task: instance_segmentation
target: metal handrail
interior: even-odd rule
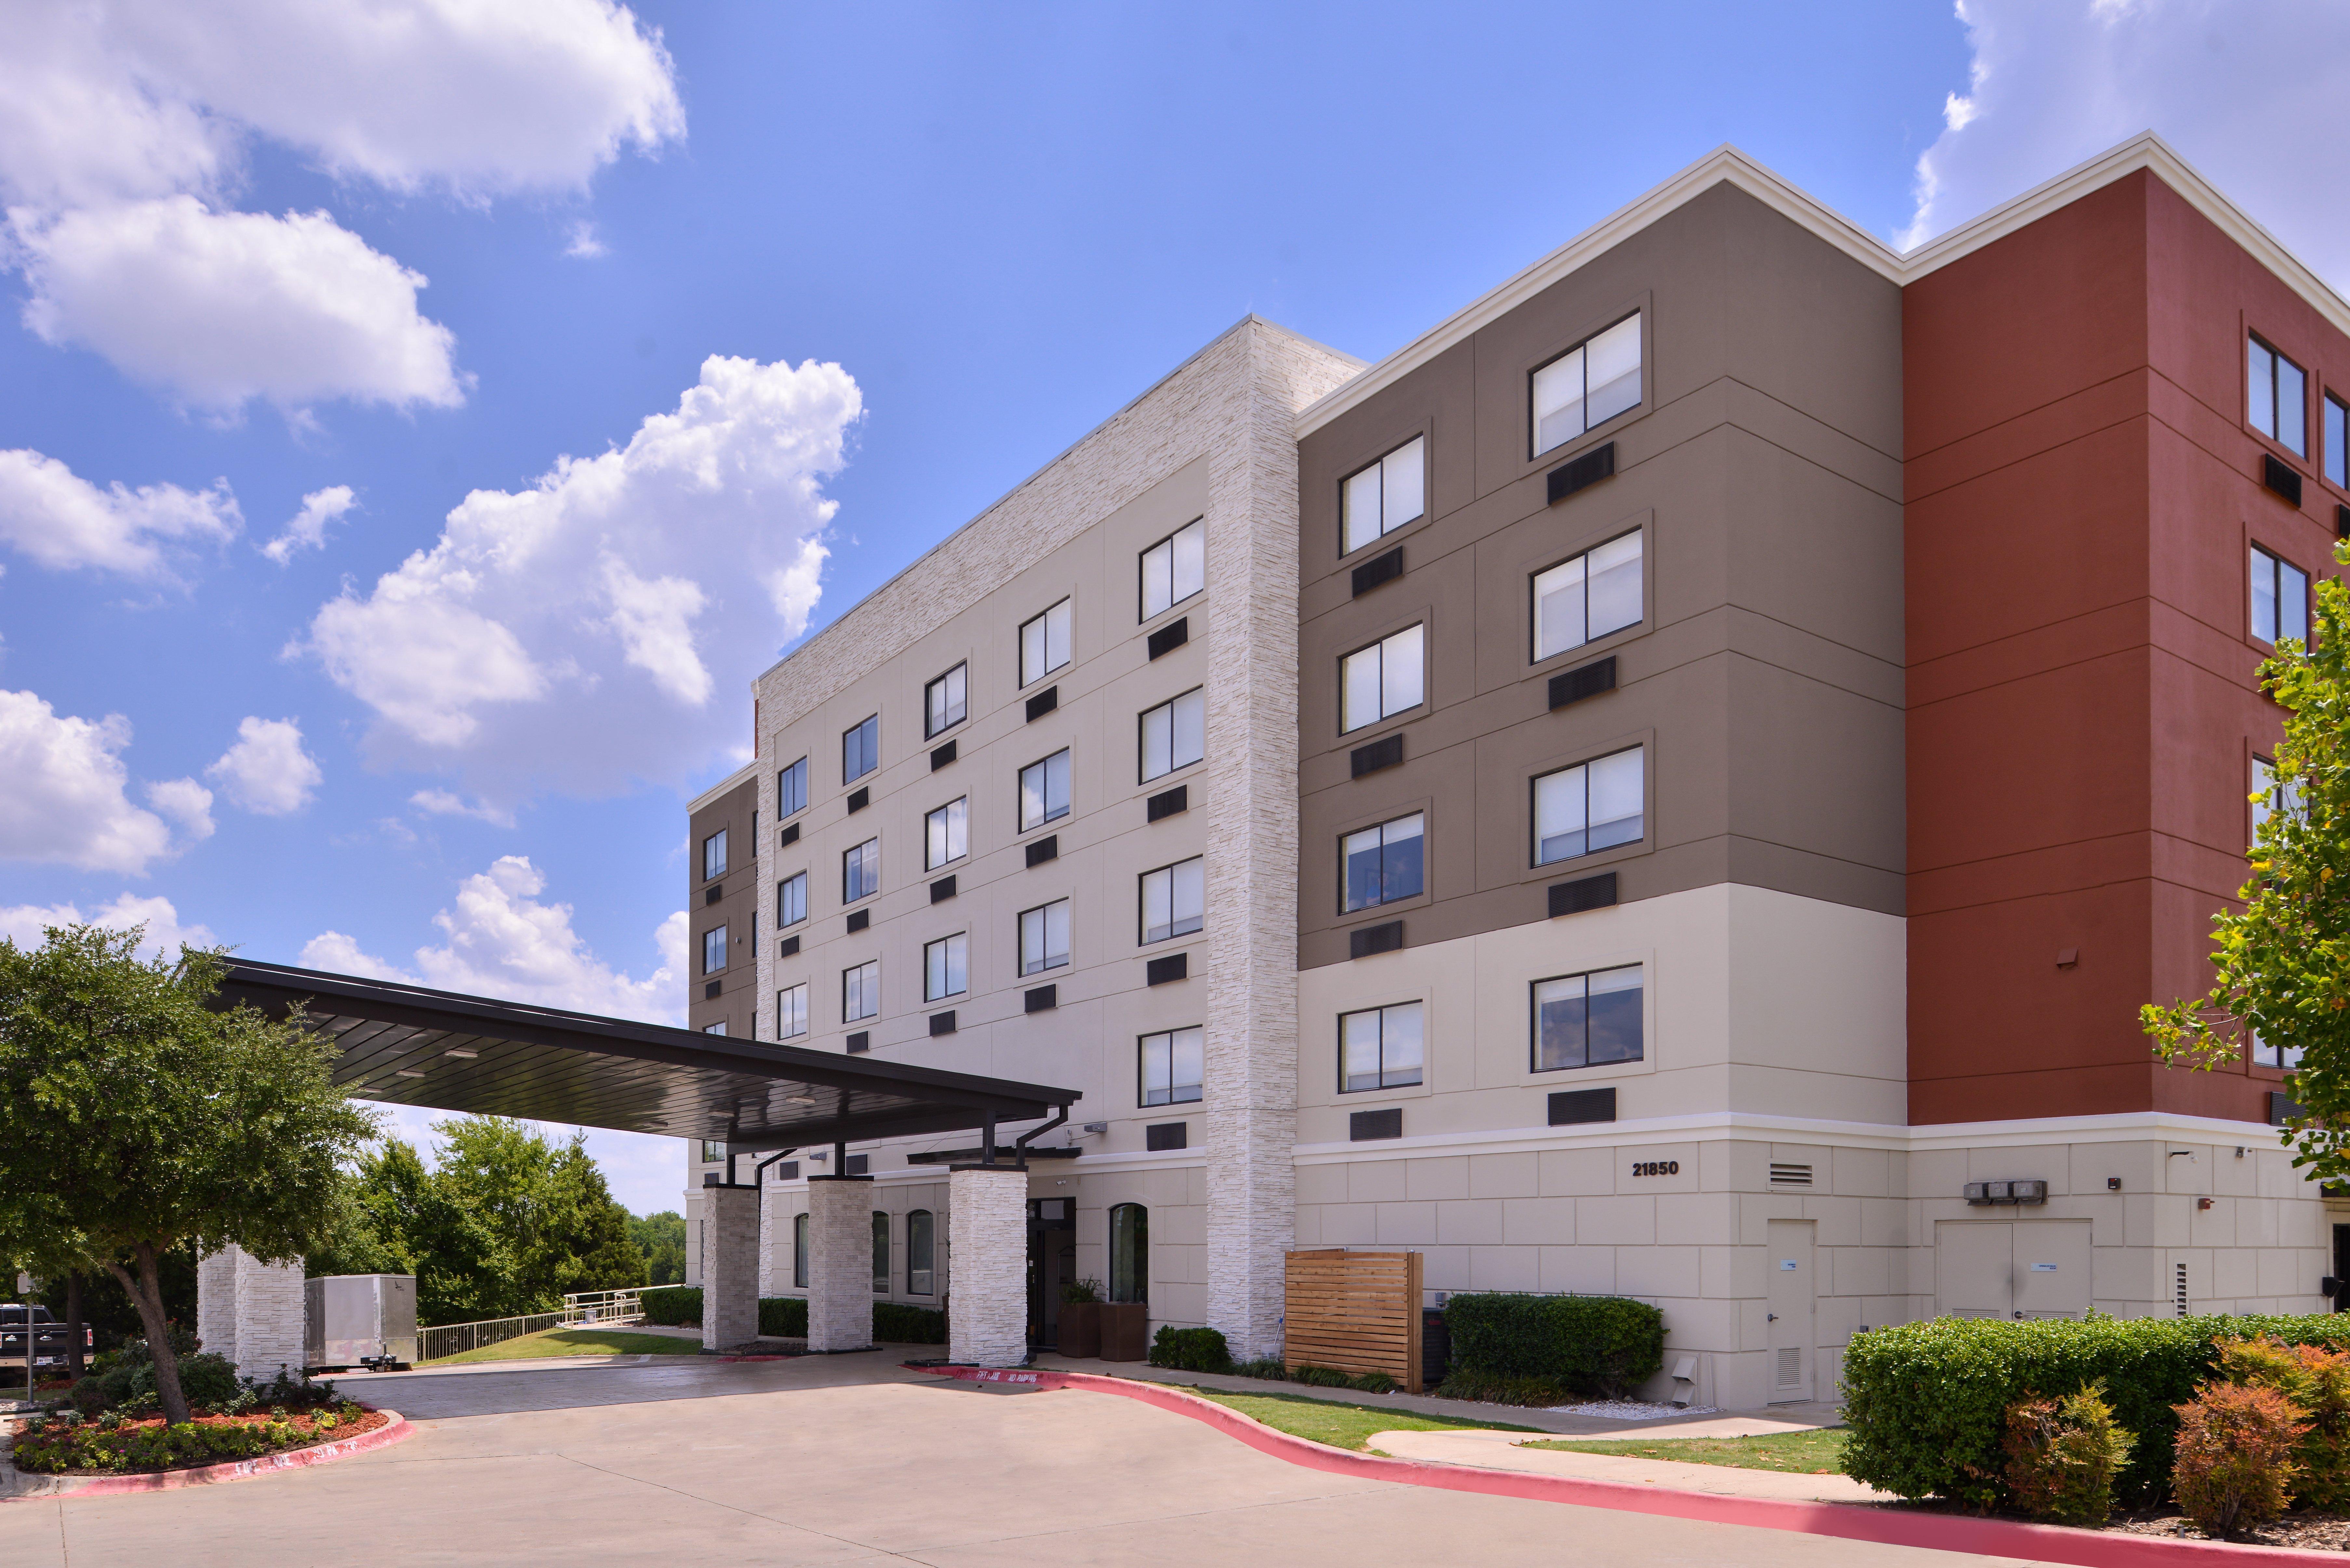
[[[426,1327],[419,1330],[417,1356],[420,1361],[432,1361],[554,1328],[587,1325],[621,1325],[643,1321],[642,1297],[650,1291],[689,1288],[681,1284],[565,1293],[560,1311]]]

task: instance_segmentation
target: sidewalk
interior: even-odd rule
[[[1624,1456],[1522,1449],[1514,1445],[1528,1440],[1523,1434],[1475,1431],[1393,1431],[1373,1435],[1368,1447],[1399,1459],[1593,1480],[1640,1483],[1716,1495],[1841,1502],[1894,1502],[1898,1498],[1841,1474],[1804,1474]],[[1685,1430],[1671,1435],[1685,1437],[1705,1435]],[[1652,1427],[1649,1435],[1666,1435]]]

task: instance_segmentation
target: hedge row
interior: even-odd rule
[[[1844,1469],[1856,1480],[1910,1498],[1936,1496],[1985,1507],[2006,1502],[2003,1418],[2007,1407],[2025,1398],[2063,1397],[2101,1379],[2116,1420],[2137,1438],[2116,1489],[2125,1505],[2147,1502],[2164,1495],[2173,1465],[2178,1406],[2189,1401],[2218,1365],[2215,1339],[2267,1335],[2287,1343],[2350,1347],[2350,1317],[2327,1314],[2018,1321],[1940,1318],[1871,1330],[1850,1340],[1843,1362],[1844,1415],[1851,1429],[1845,1449]]]
[[[942,1311],[903,1303],[874,1303],[871,1334],[879,1341],[917,1344],[943,1344],[947,1337],[946,1315]],[[645,1323],[671,1326],[698,1326],[702,1320],[702,1291],[698,1286],[650,1292],[643,1298]],[[761,1298],[758,1303],[758,1333],[764,1336],[804,1337],[807,1331],[807,1301],[803,1297]]]
[[[1493,1293],[1453,1294],[1444,1307],[1451,1368],[1461,1382],[1486,1386],[1532,1383],[1554,1386],[1574,1396],[1614,1397],[1628,1393],[1655,1375],[1662,1366],[1664,1330],[1662,1311],[1650,1303],[1613,1296],[1559,1296]]]

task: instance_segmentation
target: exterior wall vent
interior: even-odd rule
[[[1399,1138],[1402,1136],[1401,1106],[1392,1106],[1381,1109],[1359,1111],[1351,1114],[1349,1123],[1349,1141],[1372,1141]]]
[[[1052,835],[1030,843],[1025,849],[1025,866],[1032,867],[1057,857],[1057,835]]]
[[[1173,1122],[1146,1125],[1146,1150],[1150,1151],[1180,1150],[1188,1147],[1188,1122]]]
[[[956,1012],[951,1010],[929,1015],[929,1033],[934,1037],[956,1033],[957,1027]]]
[[[713,905],[721,901],[723,889],[721,885],[713,884],[705,890],[705,905]]]
[[[716,999],[721,995],[723,981],[712,981],[705,983],[703,995],[705,1000]]]
[[[1055,1009],[1057,1005],[1057,984],[1048,984],[1027,989],[1024,993],[1024,1012],[1030,1013]]]
[[[953,763],[958,756],[958,740],[951,740],[931,750],[930,757],[931,770],[935,772]]]
[[[2272,454],[2263,453],[2262,481],[2265,486],[2284,500],[2297,507],[2302,504],[2303,478],[2298,472]]]
[[[860,787],[847,796],[847,813],[854,814],[866,808],[870,803],[869,787]]]
[[[930,900],[933,904],[955,898],[957,891],[957,880],[955,876],[951,875],[933,881],[930,886]]]
[[[2174,1309],[2176,1316],[2182,1319],[2189,1316],[2188,1265],[2182,1262],[2175,1265],[2174,1282]]]
[[[1403,736],[1399,732],[1372,743],[1354,749],[1350,755],[1351,776],[1357,778],[1400,763],[1404,759]]]
[[[846,1049],[850,1054],[861,1054],[870,1050],[869,1032],[858,1031],[848,1034],[846,1039]]]
[[[1188,642],[1188,616],[1178,619],[1150,634],[1147,641],[1148,659],[1153,660]]]
[[[1548,707],[1553,710],[1617,689],[1617,662],[1614,655],[1554,676],[1550,680],[1548,690]]]
[[[1146,985],[1154,986],[1188,979],[1188,951],[1149,960],[1146,968]]]
[[[1607,1086],[1595,1089],[1553,1092],[1548,1096],[1548,1125],[1565,1126],[1612,1122],[1617,1119],[1616,1087]]]
[[[800,1174],[800,1162],[795,1160],[780,1162],[775,1168],[776,1180],[781,1181],[788,1181],[797,1179]]]
[[[1403,547],[1399,545],[1357,566],[1352,573],[1352,596],[1358,597],[1402,576],[1404,571]]]
[[[1146,805],[1147,821],[1154,823],[1170,815],[1180,814],[1188,810],[1188,785],[1180,785],[1148,797]]]
[[[1399,950],[1405,944],[1403,921],[1396,920],[1357,929],[1349,933],[1349,958],[1356,959]]]
[[[781,828],[778,833],[777,848],[786,847],[797,842],[801,832],[801,824],[795,822]]]
[[[1026,721],[1032,722],[1056,710],[1058,699],[1057,684],[1035,694],[1027,700],[1025,709]]]
[[[1813,1184],[1814,1169],[1811,1164],[1772,1162],[1769,1167],[1769,1183],[1773,1186],[1810,1188]]]
[[[1616,471],[1614,444],[1611,441],[1549,472],[1547,475],[1547,504],[1554,504],[1581,490],[1614,475]]]
[[[1612,871],[1595,876],[1550,885],[1547,890],[1549,917],[1554,918],[1614,906],[1618,902],[1617,874]]]
[[[868,929],[870,924],[870,909],[859,909],[850,913],[847,919],[846,929],[849,932],[857,932]]]
[[[788,958],[795,956],[799,953],[801,946],[801,939],[797,934],[780,940],[778,947],[777,958]]]
[[[847,1156],[844,1163],[844,1168],[841,1174],[850,1176],[864,1176],[869,1173],[869,1155],[859,1154]]]

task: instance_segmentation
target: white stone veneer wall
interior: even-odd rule
[[[235,1331],[237,1248],[225,1248],[201,1258],[197,1266],[197,1334],[202,1350],[221,1355],[234,1363],[236,1359],[236,1334]]]
[[[305,1365],[305,1269],[298,1260],[287,1264],[269,1264],[231,1245],[198,1262],[198,1335],[205,1349],[228,1356],[241,1376],[267,1382],[283,1371],[299,1372]]]
[[[869,1177],[812,1177],[806,1190],[810,1216],[808,1349],[821,1353],[862,1349],[872,1343],[872,1255],[870,1217],[873,1208],[873,1184]]]
[[[951,1238],[957,1270],[949,1325],[949,1360],[960,1364],[999,1368],[1020,1366],[1027,1357],[1027,1172],[1019,1169],[962,1168],[950,1176]]]
[[[746,1343],[757,1334],[758,1192],[749,1188],[704,1188],[703,1194],[705,1252],[702,1273],[702,1343],[705,1349],[724,1350]]]

